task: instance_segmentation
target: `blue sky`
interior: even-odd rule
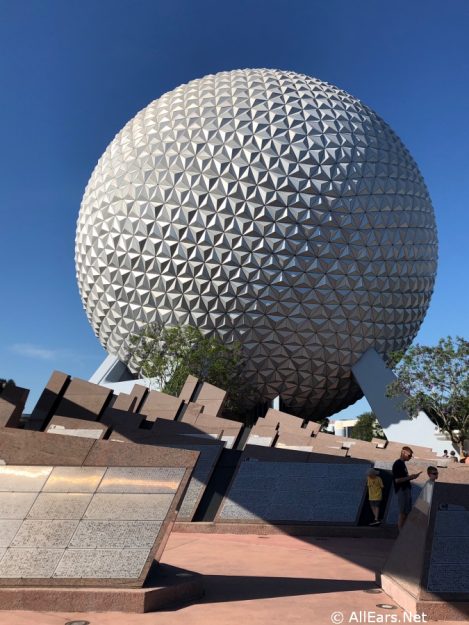
[[[417,339],[430,345],[446,334],[467,336],[468,300],[469,193],[468,120],[469,84],[469,1],[459,0],[444,3],[439,0],[321,0],[291,1],[264,0],[231,2],[174,0],[170,3],[157,0],[0,0],[0,104],[1,108],[0,191],[0,257],[2,272],[2,297],[0,335],[0,377],[12,377],[17,384],[31,389],[29,409],[55,368],[87,379],[105,356],[86,319],[76,285],[74,261],[75,229],[81,198],[95,164],[113,137],[134,114],[165,92],[192,79],[223,70],[250,67],[289,69],[316,77],[341,87],[374,108],[400,136],[418,163],[429,188],[436,213],[440,241],[438,278],[430,308]],[[360,413],[366,406],[363,401],[348,409],[345,417]]]

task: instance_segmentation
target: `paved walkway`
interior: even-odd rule
[[[118,613],[76,613],[0,612],[0,625],[62,625],[71,620],[86,620],[92,625],[263,625],[324,625],[332,623],[377,623],[404,622],[402,609],[393,610],[376,607],[380,603],[394,603],[382,590],[377,594],[366,592],[375,588],[375,571],[379,569],[392,545],[390,539],[289,537],[284,535],[258,536],[172,533],[162,559],[167,563],[204,574],[205,597],[198,603],[166,611],[139,615]]]

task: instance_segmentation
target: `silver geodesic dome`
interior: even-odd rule
[[[89,320],[105,349],[125,361],[130,335],[149,322],[192,324],[227,341],[240,340],[248,358],[246,375],[267,400],[279,394],[290,411],[316,418],[332,414],[362,396],[350,368],[370,346],[383,354],[408,346],[417,332],[429,304],[436,272],[437,240],[433,210],[426,186],[412,157],[396,135],[371,109],[338,88],[313,78],[286,71],[255,69],[219,73],[195,80],[160,97],[135,116],[112,141],[93,172],[82,202],[76,235],[76,263],[79,288]]]

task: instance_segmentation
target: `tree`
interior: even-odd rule
[[[413,418],[421,409],[444,431],[449,435],[453,443],[463,450],[465,439],[469,437],[469,342],[461,337],[440,339],[436,346],[415,345],[405,353],[399,352],[391,355],[393,362],[398,363],[395,369],[397,380],[388,386],[387,395],[391,397],[403,397],[401,406]]]
[[[372,412],[366,412],[358,416],[357,424],[352,428],[350,436],[355,439],[359,439],[367,441],[371,441],[374,438],[379,438],[386,439],[383,431],[374,413]]]
[[[204,336],[199,329],[191,326],[166,326],[155,323],[147,326],[139,333],[131,337],[131,348],[128,362],[134,371],[143,377],[154,378],[158,387],[166,393],[178,396],[188,375],[192,374],[201,381],[206,381],[227,391],[228,397],[226,408],[236,416],[242,412],[246,406],[253,403],[253,390],[243,378],[244,360],[240,344],[236,342],[226,345],[217,338]]]
[[[15,382],[11,379],[6,379],[0,378],[0,393],[1,395],[7,385],[11,385],[15,386]]]

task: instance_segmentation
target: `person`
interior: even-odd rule
[[[423,488],[422,495],[423,499],[430,505],[432,499],[434,482],[438,479],[438,469],[433,466],[427,466],[427,473],[428,479]]]
[[[453,462],[458,462],[458,460],[456,456],[456,454],[454,450],[453,449],[450,453],[450,457]]]
[[[417,479],[421,472],[409,475],[407,468],[405,463],[409,461],[413,455],[412,449],[408,446],[404,446],[401,451],[400,458],[395,461],[392,467],[393,480],[395,492],[397,496],[399,509],[398,529],[401,530],[412,507],[411,481]]]
[[[443,456],[441,457],[445,458],[449,458],[448,451],[449,450],[444,450],[443,452]]]
[[[372,467],[368,472],[367,484],[368,488],[368,496],[371,509],[375,520],[370,523],[371,526],[376,526],[380,524],[379,515],[384,485],[378,471]]]

